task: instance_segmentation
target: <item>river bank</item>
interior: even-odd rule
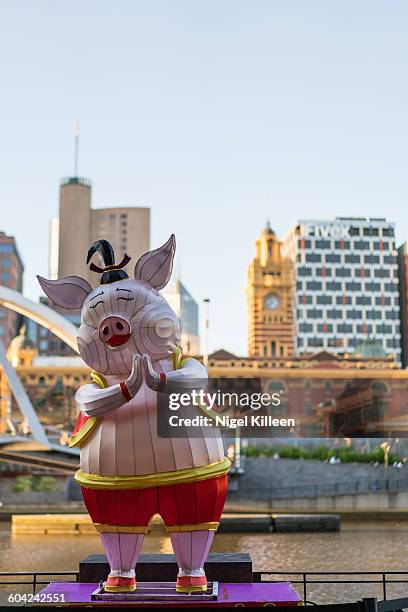
[[[406,570],[406,560],[408,556],[408,522],[359,522],[347,521],[342,524],[342,531],[331,533],[309,533],[231,534],[217,534],[211,552],[248,552],[252,558],[254,571],[292,572],[299,571],[365,571]],[[10,523],[0,523],[0,571],[76,571],[80,560],[90,554],[103,552],[99,538],[93,535],[75,536],[12,536]],[[311,585],[310,600],[322,603],[358,599],[361,595],[382,597],[380,585],[364,585],[363,592],[361,585]],[[165,535],[153,533],[144,539],[143,553],[156,552],[171,553],[171,542]],[[407,594],[407,585],[392,585],[389,597],[403,596]],[[1,587],[0,592],[0,603],[12,588]]]

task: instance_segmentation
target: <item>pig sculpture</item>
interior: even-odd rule
[[[117,266],[112,246],[105,239],[94,242],[88,251],[87,264],[97,251],[103,257],[105,268],[90,263],[91,270],[102,274],[99,287],[93,289],[87,281],[77,276],[70,276],[57,280],[38,279],[43,290],[54,303],[66,309],[81,309],[81,323],[77,337],[79,351],[84,361],[91,369],[91,381],[77,389],[76,398],[79,414],[70,445],[80,447],[80,468],[74,477],[81,486],[85,504],[102,541],[111,568],[104,589],[113,592],[127,592],[136,590],[135,568],[149,521],[155,513],[160,514],[167,528],[179,568],[176,585],[178,592],[206,591],[207,583],[203,568],[224,506],[230,462],[225,458],[221,437],[158,437],[157,429],[158,392],[167,393],[191,389],[191,380],[202,380],[205,387],[207,373],[202,364],[193,358],[182,358],[179,346],[179,326],[177,317],[159,291],[168,283],[171,274],[175,249],[175,238],[173,234],[162,247],[144,254],[137,262],[132,280],[122,268],[131,260],[127,254]]]

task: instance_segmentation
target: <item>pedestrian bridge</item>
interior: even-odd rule
[[[48,437],[14,368],[8,360],[5,347],[0,340],[0,367],[7,379],[12,392],[22,414],[29,427],[29,432],[27,436],[21,436],[10,434],[0,434],[0,461],[7,461],[39,467],[44,467],[72,473],[76,468],[79,461],[79,451],[51,442]],[[61,315],[44,304],[36,303],[25,297],[21,293],[0,285],[0,305],[10,309],[34,321],[49,330],[78,353],[76,338],[77,334],[77,328]]]

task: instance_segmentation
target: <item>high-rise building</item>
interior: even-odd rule
[[[33,340],[40,356],[74,356],[76,353],[70,346],[61,340],[47,328],[33,322],[28,323],[28,337]],[[39,302],[54,310],[67,319],[74,325],[79,327],[81,318],[80,311],[69,311],[56,305],[46,296],[41,296]]]
[[[401,361],[398,267],[394,225],[384,219],[370,218],[347,218],[339,217],[332,221],[299,221],[284,240],[284,252],[293,262],[295,281],[296,354],[312,352],[323,349],[338,353],[355,352],[357,346],[367,339],[374,339],[380,342],[386,354],[395,354],[397,361]]]
[[[255,257],[248,267],[246,293],[248,317],[248,355],[255,357],[275,357],[279,356],[286,357],[292,355],[294,351],[293,307],[293,275],[291,259],[282,255],[281,243],[268,223],[260,237],[255,243]]]
[[[86,279],[93,285],[98,281],[97,276],[91,272],[85,262],[87,250],[92,242],[98,239],[103,238],[110,241],[115,251],[116,261],[120,261],[125,251],[132,256],[134,264],[139,256],[149,250],[150,218],[150,209],[142,207],[116,207],[95,209],[91,208],[91,183],[86,179],[75,177],[61,180],[60,192],[58,254],[58,278],[69,275],[79,275]],[[52,267],[55,268],[55,259]]]
[[[163,291],[163,295],[170,305],[178,317],[180,325],[180,344],[184,353],[190,355],[198,355],[200,349],[199,344],[199,336],[198,305],[181,281],[178,279],[172,283]]]
[[[401,359],[403,367],[408,367],[408,240],[398,248],[399,283],[400,291],[400,311],[401,333],[401,346],[402,352]]]
[[[6,235],[4,232],[0,232],[0,284],[20,292],[22,291],[22,287],[24,267],[14,237]],[[0,307],[0,339],[6,348],[17,333],[21,317],[13,311],[4,307]]]

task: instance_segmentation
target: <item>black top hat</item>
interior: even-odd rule
[[[128,264],[131,259],[126,253],[119,264],[115,264],[115,256],[113,248],[109,241],[102,239],[94,242],[91,246],[88,251],[86,263],[88,264],[93,255],[97,252],[99,252],[105,264],[104,269],[92,263],[90,265],[90,269],[95,272],[102,274],[100,284],[107,284],[128,278],[129,278],[128,274],[122,268]]]

